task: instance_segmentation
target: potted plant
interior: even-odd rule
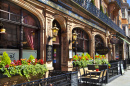
[[[44,78],[46,71],[47,73],[47,68],[45,63],[44,65],[44,61],[41,59],[38,60],[36,59],[31,55],[30,55],[29,59],[23,59],[11,61],[10,58],[6,52],[5,53],[4,51],[2,56],[0,56],[0,82],[1,80],[0,86],[9,85],[13,85],[14,81],[16,81],[15,85],[16,84],[24,83],[31,80],[35,80],[39,79]]]
[[[99,71],[99,67],[100,66],[96,65],[95,66],[96,71]]]

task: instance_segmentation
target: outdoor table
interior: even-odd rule
[[[86,74],[91,76],[92,75],[98,76],[97,75],[98,73],[99,75],[101,71],[91,70],[87,70],[88,73]]]

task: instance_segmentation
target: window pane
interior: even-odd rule
[[[23,11],[23,18],[24,18],[23,22],[26,24],[34,26],[37,26],[36,21],[34,19],[34,17],[33,17],[25,11]]]
[[[88,46],[89,48],[88,43],[88,41],[86,41],[88,40],[84,41],[84,52],[88,52]]]
[[[26,49],[33,50],[37,50],[38,38],[37,34],[37,30],[36,29],[32,29],[30,28],[24,27],[24,31],[23,34],[24,32],[23,37],[23,48]]]
[[[6,25],[4,27],[6,30],[6,34],[0,34],[0,48],[14,49],[18,49],[19,47],[19,37],[20,39],[19,35],[20,31],[19,30],[19,26],[13,25],[15,24],[5,23],[3,21],[3,25]]]
[[[7,14],[8,8],[8,4],[0,2],[0,18],[8,19],[8,12]]]
[[[14,21],[20,22],[20,8],[19,7],[10,5],[10,11],[11,13],[10,18],[13,22]]]

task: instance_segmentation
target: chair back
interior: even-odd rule
[[[89,73],[87,72],[88,68],[86,66],[84,69],[85,74]]]
[[[104,77],[103,76],[103,71],[104,73],[103,69],[100,74],[100,78]]]
[[[107,72],[107,68],[106,70],[105,68],[103,76],[105,77]]]
[[[84,74],[84,69],[82,68],[79,69],[80,75],[81,76],[85,75]]]

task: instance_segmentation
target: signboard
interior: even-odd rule
[[[96,52],[101,55],[104,55],[108,53],[109,52],[109,48],[107,47],[96,47]]]
[[[53,49],[52,51],[53,47],[52,45],[46,45],[46,61],[52,61]]]
[[[121,74],[124,74],[124,70],[122,62],[121,65]]]
[[[74,72],[76,73],[72,72],[71,75],[71,86],[78,86],[78,72]]]

